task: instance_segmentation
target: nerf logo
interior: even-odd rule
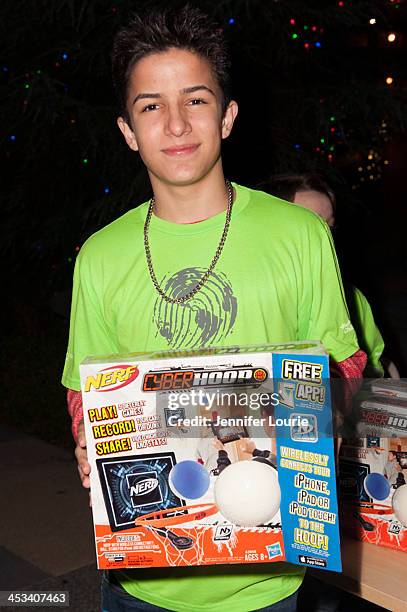
[[[268,373],[266,369],[262,368],[236,368],[238,369],[220,370],[204,370],[200,369],[182,370],[172,370],[156,372],[149,372],[144,376],[143,387],[143,391],[160,391],[178,389],[188,389],[193,387],[222,386],[227,386],[255,384],[258,385],[267,379]]]
[[[85,383],[84,390],[86,393],[93,389],[99,392],[106,392],[119,389],[133,382],[139,376],[139,371],[137,366],[123,365],[116,365],[104,369],[94,376],[88,376]]]
[[[137,482],[137,484],[131,486],[130,491],[130,496],[137,496],[144,495],[151,492],[158,487],[158,480],[154,478],[147,478]]]
[[[214,535],[213,540],[216,541],[230,540],[231,537],[233,533],[233,525],[228,525],[220,524],[222,525],[217,525]]]

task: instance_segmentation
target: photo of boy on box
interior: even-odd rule
[[[229,60],[221,30],[207,16],[194,7],[139,16],[117,34],[112,51],[113,76],[120,103],[118,125],[128,146],[140,155],[147,168],[154,195],[153,199],[130,211],[89,238],[80,250],[75,268],[69,342],[62,383],[68,388],[68,401],[80,477],[84,487],[90,487],[80,392],[79,365],[86,356],[126,352],[288,342],[307,339],[320,340],[344,377],[360,378],[367,358],[360,352],[344,299],[342,284],[331,237],[324,223],[307,210],[225,180],[221,155],[221,141],[230,135],[239,107],[230,97]],[[297,592],[304,575],[304,569],[284,562],[264,565],[118,570],[103,579],[103,610],[169,610],[191,612],[247,612],[251,610],[295,611]],[[256,123],[255,106],[261,102],[253,91],[253,129],[263,129]],[[250,156],[250,141],[246,153]]]
[[[386,463],[384,470],[384,474],[388,480],[390,484],[394,489],[405,484],[405,478],[402,466],[395,451],[390,450],[388,454],[388,460]]]

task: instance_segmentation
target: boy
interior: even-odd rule
[[[150,176],[154,198],[93,235],[80,250],[75,271],[70,336],[63,381],[67,389],[79,470],[83,486],[89,487],[89,471],[82,419],[78,365],[87,355],[256,343],[320,339],[337,363],[345,360],[353,377],[360,374],[358,346],[344,302],[331,240],[323,224],[309,212],[224,180],[220,150],[221,140],[229,136],[237,113],[237,105],[229,96],[229,62],[220,30],[201,11],[187,7],[177,12],[155,13],[136,19],[116,36],[113,52],[113,74],[122,109],[118,124],[130,149],[139,152]],[[247,612],[251,610],[296,610],[296,594],[303,577],[304,569],[283,563],[265,565],[148,569],[111,572],[103,587],[103,610],[170,610],[190,612]]]

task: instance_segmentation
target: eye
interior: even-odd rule
[[[205,104],[207,103],[204,99],[200,98],[195,98],[197,99],[190,100],[189,103],[191,105],[196,105]]]
[[[142,109],[142,112],[149,112],[153,111],[157,109],[159,105],[157,104],[150,104],[146,106]]]

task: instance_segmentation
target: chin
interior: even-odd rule
[[[185,186],[194,184],[198,182],[207,176],[208,172],[203,172],[201,173],[195,172],[171,174],[154,174],[155,177],[162,183],[173,186]]]

